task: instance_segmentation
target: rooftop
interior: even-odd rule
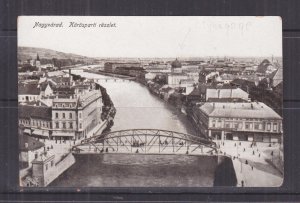
[[[25,134],[21,135],[19,135],[19,150],[22,151],[33,151],[38,149],[44,146],[45,146],[44,143],[41,142]]]
[[[226,103],[220,102],[216,103],[212,102],[206,102],[205,104],[200,107],[199,107],[201,111],[208,115],[212,117],[219,117],[240,118],[251,118],[270,119],[282,119],[275,111],[263,103],[259,102],[240,103],[232,102]]]
[[[18,94],[21,95],[38,95],[40,94],[40,90],[37,88],[37,84],[33,83],[35,84],[30,83],[28,84],[22,84],[18,85]]]
[[[52,111],[51,107],[41,106],[37,106],[23,105],[19,105],[18,112],[19,118],[26,118],[24,119],[35,118],[46,119],[51,120],[52,115]]]

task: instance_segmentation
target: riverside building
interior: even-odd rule
[[[198,129],[201,134],[214,139],[227,140],[240,140],[245,141],[268,142],[280,142],[282,133],[282,118],[272,109],[263,103],[259,102],[239,103],[233,102],[221,103],[207,102],[201,106],[197,105],[193,107],[193,111],[192,118]]]

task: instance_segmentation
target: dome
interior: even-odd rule
[[[172,68],[181,68],[182,66],[182,65],[177,59],[176,57],[176,60],[171,63]]]

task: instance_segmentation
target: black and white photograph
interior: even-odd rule
[[[279,187],[283,184],[284,170],[283,93],[282,30],[282,19],[277,16],[260,17],[250,16],[122,16],[19,16],[17,33],[18,43],[18,127],[19,149],[19,186],[24,187],[99,187],[214,187],[218,186],[239,187]]]

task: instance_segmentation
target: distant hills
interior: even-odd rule
[[[96,59],[88,57],[70,53],[67,53],[56,51],[50,49],[31,47],[18,47],[18,60],[25,61],[23,60],[32,59],[36,59],[37,55],[38,54],[40,58],[49,59],[55,58],[60,59],[68,59],[77,60],[88,61],[92,61],[96,60]]]

